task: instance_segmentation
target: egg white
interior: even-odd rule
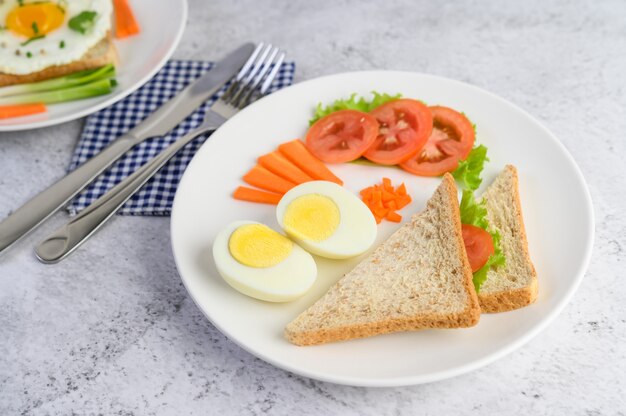
[[[24,75],[33,73],[55,65],[61,65],[80,60],[90,49],[107,36],[107,33],[111,30],[113,9],[111,0],[70,0],[62,3],[65,10],[65,20],[61,26],[47,34],[44,38],[36,40],[24,46],[21,45],[28,39],[6,29],[0,30],[0,72],[15,75]],[[68,20],[84,11],[93,11],[97,13],[93,26],[87,33],[82,34],[69,28]],[[7,16],[12,9],[18,6],[18,0],[5,0],[0,2],[0,26],[5,26]],[[62,40],[65,47],[59,47]],[[33,1],[26,0],[25,5]],[[58,0],[51,0],[57,4]]]
[[[304,183],[293,188],[286,193],[279,202],[276,211],[277,219],[279,224],[291,238],[308,251],[319,256],[335,259],[343,259],[353,257],[361,254],[371,247],[376,238],[377,228],[375,218],[367,206],[356,196],[337,184],[326,181],[314,181]],[[334,233],[327,239],[320,242],[302,239],[290,234],[284,227],[284,218],[286,209],[294,199],[306,194],[319,194],[327,197],[334,201],[340,211],[340,222]]]
[[[272,302],[285,302],[298,298],[308,291],[316,280],[317,274],[316,264],[312,256],[296,244],[287,258],[280,263],[271,267],[261,268],[250,267],[238,262],[231,254],[229,250],[229,240],[232,233],[238,228],[247,224],[260,224],[253,221],[238,221],[230,224],[218,234],[213,244],[213,256],[218,272],[227,283],[240,292],[251,297]]]

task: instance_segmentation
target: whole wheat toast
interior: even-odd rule
[[[535,301],[537,297],[538,290],[537,275],[529,255],[527,238],[523,220],[519,194],[518,177],[516,168],[508,164],[483,194],[487,209],[487,217],[491,230],[497,230],[501,236],[501,247],[506,260],[505,266],[494,269],[488,271],[486,280],[480,289],[478,296],[482,312],[503,312],[523,307]]]
[[[480,316],[479,304],[472,282],[472,275],[462,239],[457,189],[451,174],[446,174],[423,212],[414,216],[351,271],[342,278],[320,299],[286,326],[285,335],[290,342],[299,345],[310,345],[370,336],[399,331],[415,330],[427,328],[446,328],[469,327],[477,324]]]

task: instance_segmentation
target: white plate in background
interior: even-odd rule
[[[538,333],[562,310],[582,280],[591,255],[594,230],[593,210],[589,192],[581,172],[568,152],[555,136],[527,113],[510,103],[482,89],[450,79],[408,72],[372,71],[338,74],[303,82],[275,93],[248,107],[221,127],[199,150],[184,175],[175,198],[171,224],[173,252],[180,275],[191,296],[210,321],[229,338],[251,353],[283,369],[312,378],[336,383],[365,386],[391,386],[417,384],[444,379],[479,368],[518,348]],[[276,149],[277,145],[304,134],[317,102],[327,103],[354,93],[366,95],[373,90],[420,99],[430,104],[446,105],[466,113],[477,126],[477,141],[488,146],[490,159],[484,171],[482,191],[506,164],[514,164],[519,170],[521,199],[531,257],[538,273],[539,297],[533,305],[516,311],[482,316],[478,326],[466,329],[428,330],[391,334],[318,346],[298,347],[287,342],[282,335],[285,325],[325,293],[329,287],[356,264],[359,259],[338,261],[317,258],[319,277],[313,288],[303,297],[290,303],[273,304],[246,297],[228,286],[217,273],[211,254],[211,245],[217,233],[233,220],[257,220],[278,230],[273,206],[236,201],[230,195],[242,182],[241,177],[254,165],[257,157]],[[397,169],[348,164],[330,166],[352,192],[379,182],[383,176],[390,177],[394,183],[405,182],[414,202],[400,212],[406,221],[412,213],[419,212],[440,182],[440,178],[420,178]],[[385,222],[379,226],[378,244],[382,243],[399,225]]]
[[[116,69],[117,73],[116,79],[119,83],[111,94],[71,102],[48,105],[46,113],[23,117],[0,120],[0,132],[25,130],[51,126],[86,116],[113,104],[129,95],[140,87],[155,75],[163,66],[171,56],[176,48],[183,34],[187,19],[188,7],[186,0],[171,0],[158,2],[158,8],[150,0],[135,0],[131,2],[134,14],[139,23],[141,30],[139,34],[123,39],[113,39],[118,52],[120,63]]]

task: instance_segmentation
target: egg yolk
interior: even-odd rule
[[[232,256],[240,263],[247,266],[258,268],[270,267],[280,263],[288,257],[293,248],[293,242],[284,236],[264,225],[260,224],[248,224],[237,228],[231,235],[229,241],[229,250]]]
[[[323,241],[331,237],[335,232],[340,222],[340,213],[339,209],[334,201],[328,197],[318,194],[307,194],[294,199],[287,207],[283,219],[283,225],[288,234],[292,235],[300,239],[318,242]]]
[[[5,23],[6,28],[17,34],[30,38],[47,34],[61,26],[63,24],[65,16],[64,10],[56,4],[51,2],[43,2],[41,3],[33,3],[15,7],[7,16]]]

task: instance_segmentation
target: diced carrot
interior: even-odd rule
[[[117,38],[124,38],[140,33],[140,28],[132,10],[127,0],[114,0],[115,24],[116,29],[115,34]]]
[[[360,191],[360,195],[364,198],[366,198],[371,197],[373,190],[374,192],[374,187],[367,187]]]
[[[258,163],[273,173],[293,183],[298,184],[315,180],[308,175],[282,155],[280,152],[277,151],[258,157]]]
[[[251,202],[271,204],[275,205],[279,202],[283,195],[268,192],[256,189],[243,186],[239,186],[233,193],[233,197],[238,200],[246,201]]]
[[[388,191],[391,192],[393,192],[393,187],[389,178],[383,177],[382,181],[383,183],[383,188]]]
[[[389,211],[385,217],[385,219],[386,219],[392,222],[399,222],[402,220],[402,216],[397,213],[394,211]]]
[[[406,206],[411,202],[411,200],[410,196],[406,195],[401,195],[395,200],[397,207],[397,209],[401,209]]]
[[[4,105],[0,105],[0,119],[5,119],[26,116],[46,112],[47,110],[45,105],[41,103],[35,103],[31,104]]]
[[[279,151],[294,164],[311,177],[318,180],[324,180],[334,182],[340,185],[343,185],[343,181],[336,176],[327,168],[325,164],[310,153],[303,143],[300,140],[296,139],[289,142],[284,143],[279,146]]]
[[[383,189],[382,192],[382,201],[385,202],[391,201],[395,199],[396,197],[396,195],[386,189]],[[393,186],[392,189],[393,191]]]
[[[370,210],[376,219],[377,223],[381,222],[383,218],[393,222],[401,222],[402,216],[395,211],[407,205],[411,202],[411,197],[407,194],[405,185],[403,184],[394,189],[390,179],[388,178],[383,178],[382,183],[365,188],[360,192],[363,201]]]
[[[296,185],[292,182],[286,180],[276,175],[263,167],[259,165],[255,165],[242,179],[249,184],[265,190],[281,194],[285,193]]]
[[[384,217],[388,214],[389,210],[389,209],[382,207],[376,207],[375,209],[374,207],[373,213],[375,216]]]
[[[374,203],[377,203],[382,201],[382,191],[378,190],[374,190],[372,194],[372,199],[370,200]]]

